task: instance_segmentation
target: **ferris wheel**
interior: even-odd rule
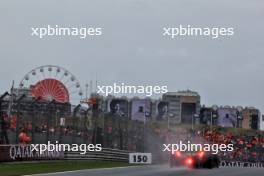
[[[19,85],[20,88],[26,88],[30,90],[31,96],[47,101],[51,101],[53,100],[60,103],[69,103],[73,101],[80,101],[83,95],[80,83],[76,77],[70,72],[64,68],[58,66],[50,65],[46,65],[35,68],[26,74],[21,81]]]

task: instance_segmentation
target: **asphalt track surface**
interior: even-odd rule
[[[81,170],[77,171],[59,172],[61,173],[38,174],[38,176],[46,176],[50,175],[55,176],[263,176],[264,174],[264,168],[251,168],[247,167],[243,168],[235,167],[225,167],[217,169],[189,169],[184,167],[170,168],[166,165],[154,165],[150,166],[137,166],[117,168],[97,169]]]

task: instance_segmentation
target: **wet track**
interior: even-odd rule
[[[168,166],[164,165],[157,165],[155,166],[141,166],[121,168],[98,169],[85,170],[77,171],[64,172],[60,173],[46,174],[39,174],[39,176],[46,176],[50,175],[57,176],[249,176],[247,175],[256,176],[263,176],[264,174],[264,168],[248,168],[230,167],[215,169],[188,169],[183,167],[173,168],[169,168]]]

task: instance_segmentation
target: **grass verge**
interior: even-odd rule
[[[101,161],[53,161],[51,162],[47,162],[27,163],[15,163],[17,164],[4,163],[0,164],[0,175],[3,176],[17,176],[34,174],[45,173],[59,172],[66,171],[78,170],[87,169],[99,168],[103,168],[120,167],[127,166],[130,164],[117,162]]]

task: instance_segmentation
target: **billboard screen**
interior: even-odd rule
[[[151,109],[151,101],[147,99],[138,99],[136,100],[132,100],[131,114],[131,118],[132,120],[145,121],[146,118],[150,117]]]
[[[196,103],[182,103],[181,116],[181,122],[184,123],[188,124],[192,124],[193,117],[196,112]]]
[[[159,120],[166,120],[168,117],[168,109],[169,103],[165,101],[158,101],[156,105],[156,119]]]
[[[200,124],[209,124],[211,123],[211,119],[213,114],[212,113],[212,109],[203,107],[200,109]]]
[[[108,106],[107,111],[112,114],[120,117],[128,117],[128,101],[125,99],[112,99],[108,101]]]
[[[226,127],[236,127],[237,121],[237,111],[236,109],[228,108],[219,108],[218,111],[218,122],[217,122],[219,126]]]

